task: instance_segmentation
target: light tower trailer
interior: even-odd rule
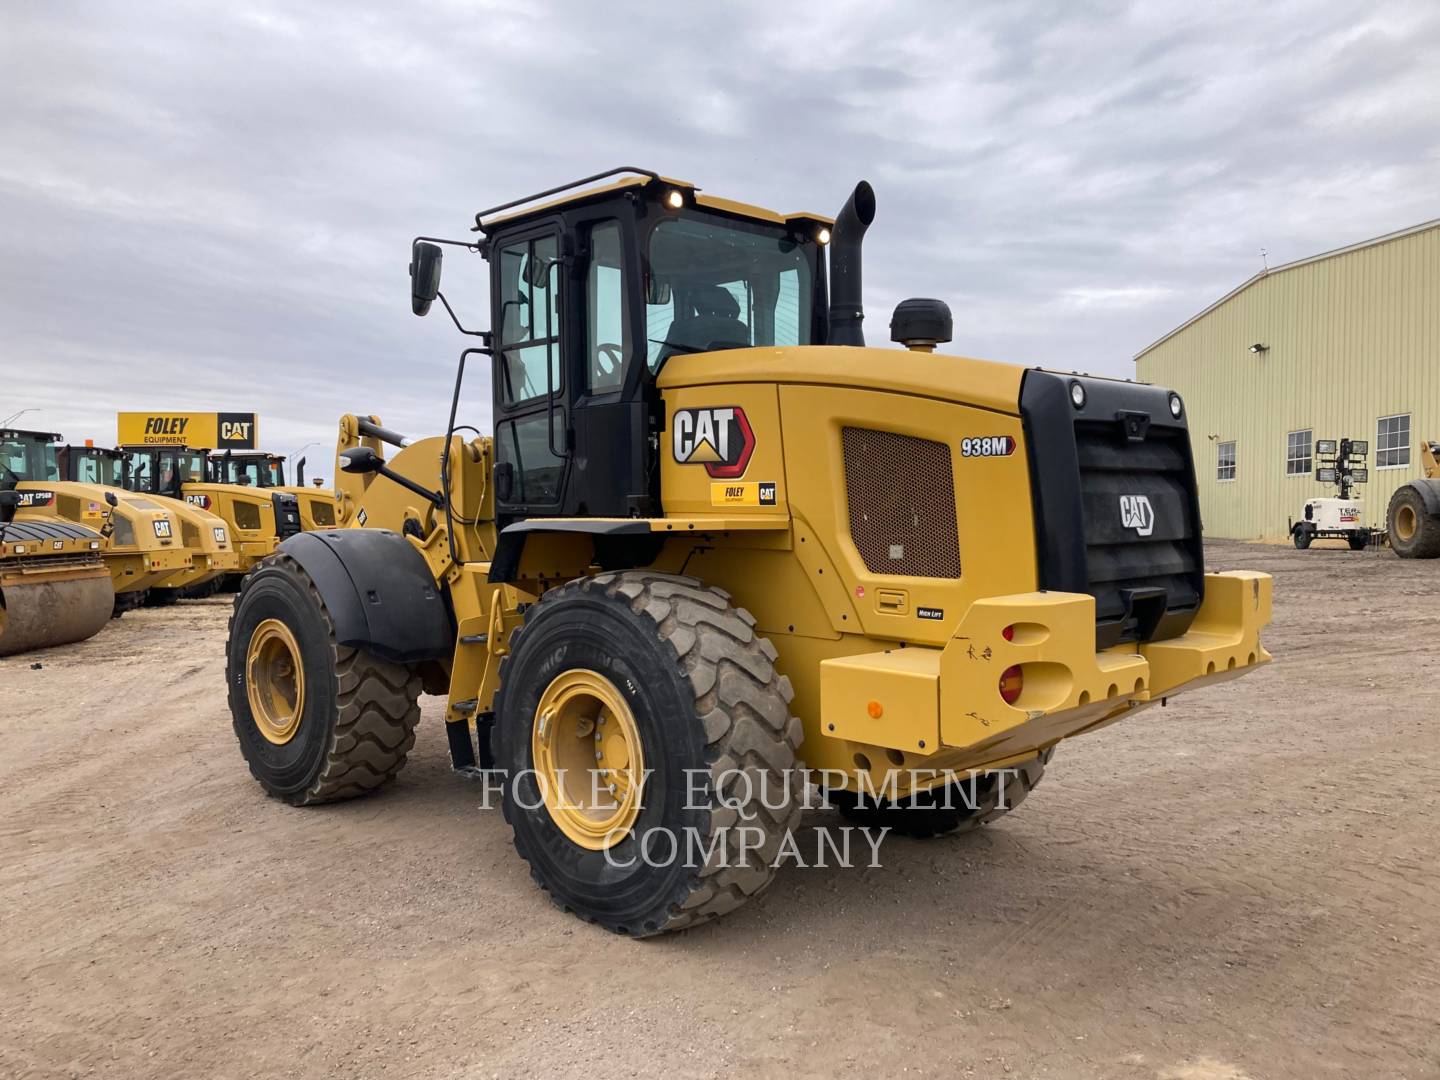
[[[1305,502],[1302,520],[1290,522],[1289,530],[1296,548],[1306,550],[1315,539],[1345,539],[1352,550],[1361,550],[1379,539],[1381,531],[1365,525],[1363,501],[1353,495],[1354,486],[1368,482],[1368,440],[1347,439],[1338,440],[1316,440],[1315,450],[1318,463],[1315,474],[1316,481],[1337,485],[1340,497],[1320,497]]]

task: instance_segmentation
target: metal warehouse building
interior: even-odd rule
[[[1349,438],[1369,440],[1369,482],[1355,489],[1365,506],[1366,523],[1383,526],[1388,500],[1399,485],[1422,474],[1418,446],[1422,439],[1440,440],[1440,220],[1260,272],[1136,356],[1138,379],[1177,389],[1187,404],[1205,531],[1211,537],[1285,539],[1288,518],[1298,517],[1306,499],[1339,492],[1314,480],[1314,440]]]

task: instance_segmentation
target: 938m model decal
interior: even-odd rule
[[[961,456],[966,458],[975,457],[996,457],[1012,455],[1016,448],[1016,441],[1012,436],[1000,436],[970,437],[961,439]]]
[[[674,459],[679,464],[703,464],[709,476],[716,479],[733,479],[743,475],[754,449],[755,438],[743,408],[736,406],[677,410],[672,421],[673,436],[672,443]]]

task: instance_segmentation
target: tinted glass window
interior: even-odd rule
[[[501,422],[496,429],[496,462],[513,466],[513,484],[507,503],[546,504],[558,501],[563,459],[551,453],[547,413],[543,411],[525,418]],[[565,414],[557,409],[555,415],[556,434],[564,430]]]
[[[500,349],[498,368],[501,401],[508,405],[545,395],[549,386],[559,390],[561,377],[559,340],[561,327],[558,293],[560,273],[555,235],[551,235],[514,243],[501,249],[498,258],[500,310],[498,314]]]
[[[620,231],[617,223],[609,222],[596,227],[591,232],[592,255],[587,277],[587,385],[594,393],[619,390],[624,383],[625,366],[630,350],[624,331],[624,298]]]
[[[679,218],[662,222],[651,234],[648,251],[646,327],[648,363],[653,371],[670,355],[756,345],[811,344],[811,273],[802,248],[778,232],[746,230],[709,219]]]
[[[56,451],[52,443],[22,436],[0,437],[0,483],[14,484],[22,480],[43,481],[54,481],[59,479]]]

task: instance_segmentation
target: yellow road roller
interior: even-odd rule
[[[66,522],[14,521],[23,496],[13,489],[0,489],[0,657],[80,641],[95,635],[110,619],[115,600],[110,574],[101,555],[102,540],[98,532]]]
[[[174,574],[191,570],[193,557],[185,545],[177,516],[155,501],[109,485],[61,479],[57,452],[60,436],[46,432],[0,429],[0,486],[10,486],[19,493],[20,501],[16,514],[17,522],[68,522],[98,532],[102,539],[102,554],[113,581],[115,615],[142,605],[149,589]]]

